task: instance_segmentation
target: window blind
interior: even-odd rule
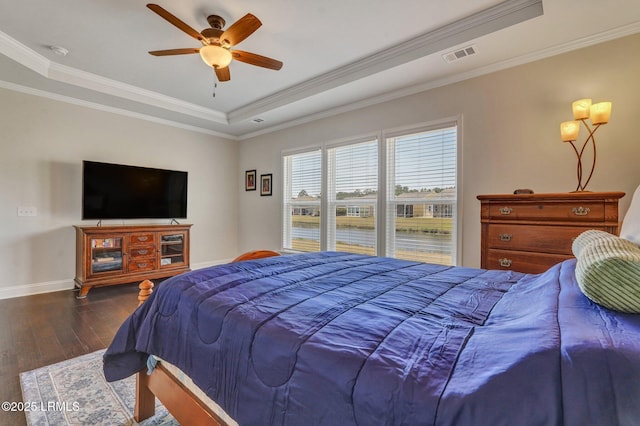
[[[283,248],[300,251],[337,250],[451,265],[457,264],[457,216],[458,194],[457,181],[458,133],[456,121],[418,131],[394,132],[369,139],[346,142],[304,152],[283,155]]]
[[[327,185],[328,189],[327,202],[327,249],[375,255],[377,237],[376,216],[378,185],[378,140],[367,141],[327,148]]]
[[[387,159],[386,256],[433,263],[452,265],[456,263],[456,254],[457,158],[457,127],[453,126],[422,132],[386,138]]]
[[[307,252],[320,250],[321,234],[320,229],[321,213],[321,191],[322,183],[321,160],[321,149],[283,156],[283,248]]]

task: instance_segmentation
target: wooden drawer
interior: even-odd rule
[[[605,207],[603,202],[586,201],[578,203],[571,202],[557,203],[546,203],[542,202],[534,203],[514,203],[494,204],[489,207],[489,213],[490,219],[497,220],[520,220],[553,221],[590,222],[599,221],[603,221],[605,217]]]
[[[137,272],[152,271],[157,269],[157,263],[155,258],[142,258],[134,260],[130,260],[128,264],[128,273]]]
[[[130,244],[147,244],[147,243],[151,244],[155,243],[155,233],[137,233],[135,234],[131,234],[130,237]]]
[[[488,228],[487,237],[488,247],[491,249],[514,250],[540,252],[544,253],[572,255],[571,247],[574,239],[583,232],[588,229],[599,229],[604,230],[604,227],[598,228],[575,226],[563,226],[491,224]]]
[[[588,229],[597,229],[616,234],[618,230],[618,200],[625,194],[622,192],[584,192],[537,194],[509,194],[477,195],[481,203],[481,267],[489,269],[497,268],[532,273],[542,272],[557,263],[572,257],[571,245],[577,236]]]
[[[129,248],[128,253],[131,259],[135,259],[145,257],[155,256],[156,250],[154,245],[138,245]]]
[[[488,252],[486,269],[494,269],[511,270],[528,273],[540,273],[545,271],[555,264],[571,258],[572,256],[568,255],[526,252],[511,251],[505,250],[489,249]]]

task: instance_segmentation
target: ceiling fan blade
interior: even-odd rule
[[[160,6],[156,4],[147,4],[147,7],[166,20],[170,23],[178,28],[187,34],[196,39],[202,41],[204,40],[203,36],[197,31],[181,20],[170,13]]]
[[[228,65],[227,67],[221,68],[215,68],[215,72],[219,82],[229,81],[230,79],[230,73]]]
[[[262,24],[260,20],[255,16],[249,13],[237,21],[224,31],[220,38],[221,43],[226,44],[229,46],[233,46],[238,44],[244,40],[259,28]]]
[[[148,52],[152,55],[157,56],[159,56],[180,55],[185,54],[190,54],[199,53],[200,48],[183,48],[179,49],[172,49],[164,50],[152,51]]]
[[[243,62],[253,65],[275,70],[280,70],[284,64],[282,62],[277,60],[256,54],[237,50],[231,50],[232,57],[237,60]]]

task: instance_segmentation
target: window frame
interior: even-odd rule
[[[456,194],[454,223],[452,227],[453,241],[452,265],[462,265],[462,235],[463,215],[462,202],[463,198],[462,177],[463,141],[462,134],[463,125],[462,114],[454,116],[409,126],[387,129],[350,138],[344,138],[302,148],[281,150],[281,160],[283,176],[283,198],[285,194],[284,160],[285,156],[305,153],[320,150],[321,161],[320,184],[321,189],[320,206],[320,251],[327,250],[329,231],[328,226],[329,218],[327,217],[329,204],[327,191],[329,187],[328,180],[328,149],[376,140],[378,144],[378,182],[376,207],[376,245],[375,250],[378,256],[386,256],[386,242],[393,230],[386,229],[388,212],[387,191],[387,139],[391,138],[432,131],[450,127],[456,127]],[[284,213],[285,205],[284,197],[281,201],[281,243],[284,247]],[[296,252],[298,251],[282,247],[283,252]]]
[[[323,213],[326,209],[323,205],[323,197],[321,196],[319,202],[311,202],[299,203],[285,202],[285,197],[287,193],[289,183],[285,171],[285,167],[286,157],[304,154],[310,154],[317,151],[320,151],[320,191],[322,195],[325,191],[324,174],[323,166],[324,148],[322,145],[316,145],[296,149],[282,150],[280,158],[282,178],[281,187],[283,196],[280,202],[280,206],[281,210],[280,215],[281,230],[280,235],[280,244],[282,252],[288,252],[295,253],[300,251],[286,247],[284,243],[285,239],[291,241],[291,229],[285,229],[285,214],[288,209],[291,216],[290,209],[293,205],[307,205],[309,204],[318,205],[320,226],[320,251],[326,250],[326,243],[322,242],[327,238],[323,238],[323,223],[325,220]]]
[[[326,143],[323,148],[323,166],[326,173],[323,176],[323,183],[325,186],[323,192],[323,198],[325,202],[325,224],[324,233],[320,236],[324,238],[324,244],[325,250],[329,249],[333,250],[337,243],[336,232],[330,228],[335,224],[335,212],[330,212],[331,204],[351,204],[346,206],[348,214],[349,207],[357,207],[360,212],[363,206],[373,208],[375,214],[377,214],[378,204],[377,197],[373,202],[368,200],[351,200],[346,203],[338,203],[338,201],[333,199],[335,190],[335,182],[330,182],[330,176],[335,177],[335,170],[331,170],[331,163],[336,161],[329,152],[339,149],[367,143],[376,144],[377,155],[377,167],[379,171],[379,161],[380,149],[379,138],[380,134],[378,133],[365,134],[358,137],[343,139],[337,141]],[[375,239],[373,249],[375,255],[379,255],[379,248],[377,243],[379,235],[378,224],[376,220],[374,236]],[[379,192],[380,185],[379,176],[377,176],[377,186],[376,190]]]
[[[377,207],[381,210],[378,219],[385,222],[379,223],[379,227],[383,230],[379,239],[379,252],[388,256],[392,254],[387,252],[387,242],[392,236],[395,230],[387,226],[387,219],[389,203],[387,196],[387,186],[389,181],[387,160],[388,148],[387,140],[391,138],[398,138],[414,134],[440,130],[451,127],[456,127],[456,197],[454,222],[452,228],[453,234],[452,239],[453,249],[451,265],[462,265],[462,169],[462,115],[456,116],[412,126],[407,126],[381,131],[380,141],[384,156],[384,165],[381,160],[380,180],[384,180],[380,187],[384,186],[384,202]]]

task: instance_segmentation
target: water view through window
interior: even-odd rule
[[[387,137],[382,144],[376,139],[355,142],[302,153],[283,156],[284,193],[283,208],[283,247],[298,251],[318,251],[322,249],[386,256],[442,264],[455,264],[457,200],[457,126],[450,126],[426,131]],[[386,149],[383,182],[379,174],[380,148]],[[386,191],[384,205],[379,198],[380,188]],[[378,218],[381,207],[385,217]],[[322,161],[326,161],[323,176]]]

